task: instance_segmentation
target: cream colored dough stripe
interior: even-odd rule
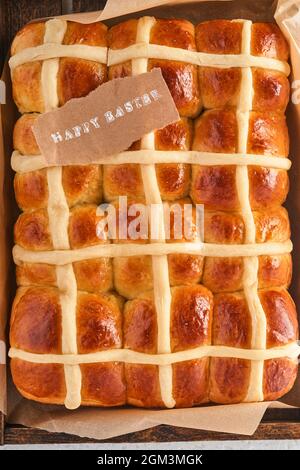
[[[59,59],[55,57],[43,61],[41,75],[41,84],[43,97],[45,105],[45,111],[47,112],[58,107],[59,103],[57,89],[57,76],[59,68]],[[62,43],[67,27],[67,22],[63,20],[54,19],[46,22],[45,27],[44,43],[52,43],[53,47],[58,46]]]
[[[16,244],[13,249],[13,255],[15,264],[19,265],[23,263],[42,263],[59,266],[70,263],[102,257],[114,258],[115,257],[147,256],[160,256],[179,253],[184,254],[199,255],[211,257],[253,257],[265,255],[278,255],[292,252],[292,242],[288,240],[284,243],[268,243],[236,245],[222,245],[220,250],[220,244],[213,244],[197,242],[172,243],[126,244],[102,244],[80,249],[68,250],[34,251],[27,250]]]
[[[289,170],[291,166],[291,162],[289,158],[250,154],[245,155],[239,154],[213,153],[194,151],[181,151],[177,152],[171,151],[164,151],[144,149],[142,150],[123,152],[117,155],[100,158],[87,164],[107,164],[111,165],[126,164],[142,164],[179,163],[199,164],[204,166],[225,165],[234,165],[261,166],[269,168]],[[42,155],[35,155],[29,156],[21,155],[18,151],[14,151],[11,158],[11,165],[13,170],[19,173],[24,173],[39,170],[49,166],[45,159]]]
[[[70,250],[68,234],[69,214],[69,210],[62,183],[62,167],[54,167],[47,170],[47,178],[49,195],[48,198],[48,208],[49,226],[54,249],[59,250]],[[72,264],[67,264],[63,266],[56,266],[57,285],[60,292],[60,303],[62,315],[62,350],[63,354],[77,354],[76,304],[77,298],[77,286]],[[59,65],[59,59],[44,60],[42,68],[42,88],[46,112],[58,106],[57,83],[57,76]],[[79,408],[81,401],[81,373],[79,364],[71,365],[65,364],[64,369],[66,388],[65,406],[70,409]],[[58,44],[62,42],[66,31],[67,25],[66,21],[53,19],[55,20],[46,21],[44,43]]]
[[[34,47],[25,49],[11,57],[9,61],[10,68],[12,69],[29,62],[46,60],[56,58],[68,57],[89,60],[101,63],[106,64],[108,58],[108,66],[119,64],[131,60],[145,59],[146,60],[151,59],[171,60],[185,62],[199,66],[227,68],[236,67],[256,67],[274,70],[282,72],[288,76],[290,72],[290,68],[288,63],[280,60],[269,58],[242,54],[238,55],[234,55],[230,54],[226,55],[212,54],[187,50],[165,46],[152,44],[146,44],[141,42],[120,50],[109,50],[107,59],[107,47],[93,46],[78,44],[73,45],[53,44],[49,43]]]
[[[60,303],[62,314],[62,348],[63,354],[78,354],[77,345],[76,309],[77,297],[77,284],[72,264],[68,264],[66,265],[56,267],[57,285],[60,291]],[[81,371],[79,365],[71,365],[65,364],[64,369],[67,393],[65,400],[65,406],[69,409],[75,409],[79,407],[81,403]]]
[[[62,352],[65,354],[77,354],[76,333],[76,312],[77,286],[72,264],[70,263],[63,265],[56,265],[56,271],[57,283],[60,293],[60,301],[62,316]],[[54,249],[69,250],[68,230],[69,216],[69,211],[62,185],[62,167],[49,168],[47,172],[49,193],[48,204],[48,211],[50,232],[52,236]],[[65,400],[65,406],[70,409],[75,409],[81,404],[81,374],[79,365],[70,366],[66,364],[64,368],[67,393]]]
[[[232,348],[234,347],[218,346],[210,345],[173,353],[165,354],[150,354],[142,353],[127,349],[114,349],[86,354],[63,354],[59,355],[51,354],[36,354],[14,348],[9,349],[9,357],[16,358],[29,362],[45,364],[65,364],[71,366],[78,364],[85,364],[103,362],[120,362],[136,364],[149,364],[164,367],[172,364],[189,360],[200,359],[204,357],[212,357],[235,358],[256,361],[260,361],[278,358],[288,358],[296,360],[300,353],[300,346],[296,341],[287,345],[263,350]]]
[[[41,61],[56,58],[64,58],[62,57],[74,58],[93,61],[104,64],[107,64],[107,47],[93,46],[81,44],[67,45],[51,43],[47,43],[39,46],[25,49],[11,57],[9,61],[9,65],[12,70],[19,66],[29,62]],[[62,20],[49,20],[52,21],[64,21]]]
[[[229,54],[225,55],[219,54],[214,54],[192,51],[160,45],[152,44],[148,44],[141,42],[130,46],[124,49],[114,50],[109,49],[108,54],[108,66],[119,64],[133,59],[134,60],[141,58],[179,61],[199,66],[227,68],[236,67],[240,68],[249,67],[255,67],[274,70],[282,72],[288,76],[290,72],[290,68],[287,62],[265,57],[254,56],[247,54],[241,54],[237,55]]]
[[[68,228],[69,218],[69,208],[65,196],[62,184],[62,167],[54,167],[47,170],[48,196],[48,208],[49,227],[52,239],[54,249],[61,250],[68,250],[69,248]]]
[[[266,319],[258,294],[258,257],[244,257],[244,263],[243,284],[245,296],[251,317],[252,321],[252,336],[251,347],[254,349],[266,349]],[[246,154],[247,150],[250,110],[252,109],[253,91],[252,71],[250,67],[242,69],[242,75],[240,93],[240,99],[237,112],[237,117],[239,133],[238,146],[238,152]],[[244,220],[246,233],[245,242],[249,244],[255,244],[256,238],[256,230],[254,218],[251,207],[250,199],[248,169],[246,165],[237,167],[236,174],[237,189],[242,215]],[[251,368],[249,386],[245,401],[263,401],[264,398],[262,390],[264,361],[251,361]],[[252,25],[251,21],[244,21],[243,25],[242,44],[242,53],[246,55],[250,55],[251,39],[251,31]]]
[[[171,351],[170,336],[170,324],[171,292],[169,282],[168,263],[167,256],[163,254],[152,256],[152,260],[154,299],[157,317],[158,337],[158,353],[168,353]],[[155,166],[152,164],[141,164],[141,171],[145,195],[147,204],[157,204],[161,209],[157,215],[158,220],[154,221],[158,224],[158,235],[157,242],[165,243],[164,219],[163,206],[156,176]],[[172,391],[172,368],[169,364],[159,367],[159,376],[161,395],[163,401],[166,407],[171,408],[175,406]],[[136,43],[142,42],[149,45],[151,30],[156,21],[154,17],[143,17],[138,20]],[[148,68],[148,59],[143,57],[132,59],[132,74],[137,75],[147,72]],[[146,150],[155,151],[154,131],[141,139],[141,148]]]

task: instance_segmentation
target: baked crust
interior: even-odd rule
[[[57,80],[57,85],[59,101],[59,105],[62,105],[72,98],[76,98],[84,96],[106,81],[107,73],[107,69],[106,65],[87,60],[68,58],[60,58]],[[12,74],[13,94],[15,102],[22,113],[29,112],[45,112],[45,103],[42,94],[41,83],[42,61],[30,62],[16,67]],[[73,22],[67,22],[67,29],[63,40],[63,44],[68,45],[80,44],[107,47],[107,27],[102,23],[96,23],[89,25],[85,25]],[[18,33],[13,41],[11,48],[11,54],[14,55],[29,47],[36,47],[42,45],[44,41],[45,27],[45,22],[39,22],[25,25],[22,30]]]
[[[287,61],[288,46],[278,27],[268,23],[253,23],[251,27],[250,54],[266,59],[266,67],[254,66],[248,70],[253,92],[244,151],[240,150],[241,124],[237,115],[245,94],[243,69],[237,67],[199,66],[178,60],[148,58],[147,70],[160,67],[180,114],[180,121],[154,132],[154,151],[172,151],[176,153],[193,151],[219,155],[225,163],[217,165],[177,163],[162,163],[155,166],[156,180],[162,202],[166,204],[204,204],[204,244],[215,246],[217,256],[180,252],[180,244],[189,241],[185,238],[175,239],[173,225],[169,242],[178,244],[178,250],[166,257],[170,303],[168,314],[169,326],[164,332],[171,338],[169,352],[162,348],[162,329],[165,320],[158,309],[157,296],[166,286],[157,283],[156,262],[151,255],[84,258],[65,266],[19,260],[16,270],[18,288],[12,310],[10,336],[10,345],[22,355],[11,358],[13,382],[24,397],[43,403],[68,404],[70,385],[67,369],[80,376],[78,405],[111,407],[127,404],[147,408],[171,406],[186,407],[208,403],[235,403],[257,399],[252,389],[259,390],[259,399],[275,400],[290,390],[296,378],[297,366],[295,357],[276,357],[264,360],[264,353],[279,347],[287,348],[299,338],[295,305],[287,291],[291,278],[292,266],[290,253],[279,250],[291,237],[288,213],[282,206],[287,196],[289,184],[286,168],[255,165],[256,156],[284,159],[289,153],[289,138],[284,114],[289,98],[289,82],[284,72],[271,69],[268,60]],[[140,164],[123,164],[66,166],[62,168],[60,180],[69,214],[66,230],[69,249],[83,251],[98,245],[131,243],[148,244],[150,239],[131,240],[109,239],[108,234],[99,238],[97,205],[112,201],[119,215],[118,196],[127,196],[129,202],[143,202],[146,197]],[[178,19],[155,19],[149,33],[149,44],[192,52],[237,56],[243,52],[245,22],[241,21],[215,20],[193,25],[189,21]],[[54,245],[49,201],[48,168],[41,168],[34,171],[16,173],[14,184],[17,202],[22,212],[14,225],[15,244],[29,252],[41,252],[62,249]],[[42,90],[42,60],[18,65],[12,72],[14,100],[22,114],[14,128],[14,147],[20,158],[28,159],[40,154],[31,126],[46,106]],[[59,58],[57,78],[57,93],[59,107],[74,97],[84,96],[108,79],[129,76],[135,71],[131,60],[111,66],[81,58]],[[68,22],[62,45],[85,45],[120,50],[136,44],[141,20],[131,19],[109,29],[102,23],[87,25]],[[43,21],[24,26],[12,43],[12,55],[43,44],[47,25]],[[255,261],[254,293],[247,290],[249,265],[238,251],[229,257],[222,256],[223,246],[238,246],[256,244],[263,254],[247,258]],[[238,173],[241,164],[227,164],[227,158],[245,154],[254,159],[254,163],[244,167],[249,188],[247,212]],[[259,347],[249,297],[256,303],[258,319],[264,320],[265,345]],[[185,360],[188,352],[205,347],[215,349],[221,354]],[[67,352],[77,359],[90,355],[90,361],[72,365],[53,362]],[[75,282],[75,307],[66,313],[65,289],[71,289]],[[101,352],[109,354],[119,351],[124,354],[125,360],[94,359]],[[251,352],[257,349],[262,360],[243,359],[231,351]],[[182,358],[167,365],[158,361],[165,353]],[[29,361],[21,352],[40,355],[41,363]],[[75,333],[76,349],[69,350],[72,341],[66,342],[66,335]],[[143,148],[143,141],[132,144],[130,151],[137,151]],[[278,249],[278,253],[263,252],[271,243]],[[249,211],[254,235],[249,242]],[[224,348],[229,348],[233,356],[223,357]],[[191,224],[195,228],[195,206]],[[54,361],[42,362],[48,355]]]

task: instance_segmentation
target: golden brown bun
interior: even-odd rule
[[[75,205],[84,203],[95,204],[99,204],[102,199],[102,168],[98,165],[78,165],[76,166],[67,166],[62,168],[62,182],[68,205],[71,207]],[[46,208],[48,203],[48,191],[47,172],[45,169],[26,173],[16,174],[14,181],[14,187],[17,202],[20,208],[24,211],[28,210]]]
[[[31,155],[36,155],[40,154],[40,151],[32,131],[32,127],[36,120],[39,115],[35,113],[30,114],[25,114],[20,117],[15,124],[13,136],[13,141],[14,149],[19,151],[21,154],[30,156]]]
[[[162,200],[172,201],[177,199],[186,197],[188,195],[190,183],[190,165],[184,164],[160,164],[156,166],[156,174]],[[155,132],[155,148],[161,151],[165,150],[170,151],[190,150],[192,142],[192,134],[193,130],[191,121],[185,118],[181,118],[179,121]]]
[[[192,240],[184,234],[177,239],[175,235],[175,215],[171,216],[170,242],[177,242],[178,252],[167,256],[171,294],[170,329],[170,351],[176,353],[208,345],[246,349],[253,348],[253,321],[244,292],[245,259],[241,257],[207,257],[180,253],[180,243],[195,240],[195,206],[192,214]],[[76,342],[79,355],[122,348],[150,355],[159,354],[159,318],[156,311],[153,264],[149,255],[83,260],[72,263],[77,287],[76,312]],[[239,129],[236,110],[240,102],[241,68],[200,67],[171,60],[148,59],[148,70],[160,66],[181,117],[179,121],[156,131],[154,137],[155,149],[164,152],[198,151],[231,154],[238,153]],[[243,217],[237,189],[236,165],[227,165],[224,155],[224,165],[210,166],[170,163],[157,164],[155,168],[161,197],[167,207],[189,203],[204,204],[204,242],[219,245],[221,254],[224,245],[242,245],[246,242],[247,225]],[[70,249],[82,249],[104,243],[149,243],[149,238],[112,240],[98,228],[102,218],[96,210],[101,202],[112,202],[119,217],[119,195],[128,196],[128,205],[146,201],[139,164],[111,165],[65,166],[62,170],[62,186],[70,212],[68,230]],[[37,354],[63,354],[62,329],[64,312],[59,282],[59,272],[55,265],[26,263],[20,261],[16,269],[18,289],[12,310],[10,338],[11,347]],[[172,393],[176,407],[189,407],[210,402],[229,404],[246,400],[253,378],[251,360],[228,357],[206,357],[172,364]],[[138,357],[135,363],[111,362],[81,364],[81,405],[109,407],[127,404],[146,408],[165,407],[160,386],[161,368],[154,364],[140,364]],[[247,154],[288,157],[289,139],[284,115],[289,95],[289,81],[282,72],[252,67],[253,96],[247,140]],[[266,348],[283,347],[295,342],[298,337],[297,317],[294,303],[286,290],[290,283],[292,269],[290,253],[258,256],[257,293],[266,317]],[[286,243],[290,237],[290,226],[287,211],[281,206],[288,192],[288,178],[285,170],[248,165],[250,202],[255,226],[255,244]],[[189,21],[174,19],[157,19],[150,33],[150,43],[169,47],[215,54],[240,54],[243,26],[241,22],[218,20],[201,23],[195,27]],[[14,183],[17,202],[23,212],[15,224],[15,243],[34,252],[54,249],[48,215],[49,192],[47,169],[16,174]],[[25,158],[41,154],[31,129],[40,112],[46,110],[41,89],[42,61],[17,66],[12,76],[14,97],[20,111],[30,113],[20,117],[14,128],[14,148]],[[14,383],[24,397],[43,403],[64,404],[67,392],[64,365],[32,363],[14,357],[11,367]],[[85,95],[108,79],[132,75],[131,61],[109,67],[90,61],[66,58],[59,59],[57,88],[60,106],[72,98]],[[100,23],[85,25],[69,22],[63,43],[108,46],[112,49],[122,49],[136,43],[138,19],[131,19],[109,28]],[[298,373],[295,359],[282,358],[263,361],[262,398],[274,401],[290,390]],[[276,24],[256,23],[252,25],[251,54],[287,61],[288,57],[287,43]],[[24,26],[12,43],[12,54],[43,43],[46,23],[39,22]],[[133,142],[129,150],[141,150],[141,141]]]
[[[207,287],[213,292],[229,292],[238,291],[243,288],[244,263],[241,257],[228,258],[216,257],[206,257],[204,263],[202,282]],[[245,238],[245,229],[243,220],[241,214],[217,211],[207,211],[205,214],[205,222],[204,231],[205,241],[209,243],[226,244],[239,244],[244,242]],[[287,211],[282,207],[278,207],[269,211],[253,212],[256,229],[256,243],[279,242],[284,242],[288,240],[290,236],[290,226]],[[292,265],[291,257],[289,254],[281,255],[259,256],[258,284],[259,288],[265,288],[274,286],[283,286],[288,287],[291,281]]]
[[[241,54],[242,32],[243,25],[240,21],[221,20],[210,20],[196,25],[196,44],[199,51],[216,54]],[[252,35],[251,48],[251,54],[261,56],[274,58],[285,61],[288,59],[289,51],[288,45],[278,26],[272,23],[253,23],[251,30]]]
[[[186,287],[177,287],[172,290],[171,325],[172,352],[180,351],[208,344],[245,348],[251,348],[251,316],[242,292],[217,294],[213,297],[210,291],[201,285]],[[157,353],[157,325],[155,308],[151,294],[127,302],[124,307],[120,299],[113,295],[93,294],[78,292],[77,313],[77,347],[81,354],[122,347],[150,354]],[[189,406],[212,401],[219,403],[234,403],[244,400],[248,389],[250,374],[250,361],[232,358],[200,359],[173,364],[173,388],[176,406]],[[82,404],[94,404],[98,406],[117,406],[126,402],[137,406],[162,407],[159,384],[158,367],[153,365],[102,363],[81,365],[83,380]],[[61,312],[58,289],[30,287],[19,289],[13,306],[10,339],[13,347],[40,354],[61,354]],[[31,364],[22,360],[12,359],[12,368],[15,384],[24,396],[43,402],[63,403],[65,395],[65,384],[61,366],[52,364]],[[271,288],[258,291],[267,319],[267,347],[278,347],[295,341],[298,336],[297,316],[294,304],[284,288]],[[264,399],[276,399],[289,390],[295,379],[297,365],[290,359],[281,358],[264,362]],[[181,380],[186,379],[187,394],[185,394]],[[102,384],[101,392],[95,384]]]
[[[55,287],[57,282],[56,277],[56,267],[51,265],[46,264],[32,263],[22,263],[16,267],[16,275],[17,285],[26,287],[34,285],[39,286],[48,286]]]
[[[214,299],[213,343],[216,344],[244,348],[250,348],[252,334],[251,331],[251,316],[243,293],[224,293],[222,294],[217,294]],[[266,316],[267,324],[267,348],[274,347],[283,345],[296,340],[298,334],[297,317],[295,306],[291,298],[285,289],[281,288],[271,288],[259,290],[259,296],[263,306]]]
[[[129,164],[124,164],[120,165],[104,165],[104,174],[103,178],[104,184],[104,196],[107,201],[111,201],[121,196],[127,196],[131,198],[144,197],[144,193],[140,167],[139,165]],[[190,180],[190,165],[184,164],[158,164],[156,167],[156,173],[159,187],[162,199],[171,201],[177,199],[182,198],[188,195]],[[179,121],[155,132],[155,146],[156,150],[166,150],[171,151],[190,150],[192,138],[192,125],[191,121],[182,117]],[[140,150],[140,143],[135,143],[133,150]]]
[[[97,206],[85,204],[87,205],[76,206],[70,211],[69,228],[69,241],[72,249],[95,245],[107,242],[107,234],[102,231],[100,235],[97,229],[99,223],[103,217],[97,215]],[[25,212],[20,215],[15,225],[14,232],[15,242],[24,248],[34,250],[49,250],[53,249],[52,241],[50,236],[48,215],[46,209],[42,209],[31,212]]]
[[[241,78],[241,70],[237,68],[231,68],[227,69],[212,67],[199,67],[199,86],[204,108],[208,109],[237,106],[239,101]],[[253,91],[253,110],[264,112],[267,108],[277,112],[284,112],[288,103],[290,87],[288,79],[282,72],[254,68],[252,69]]]
[[[25,398],[43,403],[63,404],[66,394],[66,388],[64,374],[64,366],[56,364],[35,364],[17,359],[11,359],[11,369],[14,376],[14,382],[18,390]],[[84,364],[80,366],[82,377],[82,405],[89,406],[97,406],[108,407],[125,405],[126,399],[126,394],[124,374],[124,365],[116,363],[99,363],[95,364]]]
[[[242,29],[243,27],[242,23],[226,20],[214,20],[200,23],[196,27],[196,39],[197,49],[203,52],[217,54],[241,54]]]
[[[172,365],[173,381],[173,389],[174,399],[176,402],[176,407],[187,407],[204,404],[209,401],[209,365],[210,361],[208,357],[203,359],[180,362]]]
[[[297,376],[298,368],[298,363],[288,358],[282,358],[278,359],[269,360],[265,361],[264,370],[263,386],[264,398],[266,400],[275,400],[279,397],[289,392],[294,384]]]
[[[114,282],[115,288],[119,294],[129,299],[132,299],[136,297],[141,293],[149,291],[153,289],[152,261],[150,256],[142,256],[140,257],[134,256],[132,257],[118,257],[113,260],[114,276]]]
[[[61,354],[61,310],[58,290],[54,288],[33,287],[18,289],[12,310],[10,340],[14,347],[37,353],[54,354]],[[99,350],[117,348],[121,347],[122,339],[120,300],[116,296],[103,294],[92,294],[79,292],[77,302],[77,337],[78,351],[83,354]],[[23,327],[20,328],[20,321]],[[106,328],[109,323],[110,327]]]
[[[207,257],[205,261],[203,273],[202,283],[215,293],[222,292],[231,292],[241,290],[243,287],[244,263],[242,258],[238,257],[230,258],[223,258]],[[274,286],[283,286],[288,287],[290,283],[291,279],[292,263],[290,254],[283,255],[259,256],[258,284],[259,288],[266,288]]]
[[[63,58],[59,60],[59,69],[57,77],[59,104],[62,105],[72,98],[76,98],[84,96],[107,80],[106,79],[106,65],[101,64],[91,61],[74,58]],[[41,85],[42,61],[26,63],[15,68],[12,75],[13,95],[20,112],[44,112],[45,108]],[[107,27],[102,23],[95,23],[87,25],[76,23],[68,22],[63,44],[69,45],[76,44],[83,44],[93,46],[107,46]],[[13,55],[20,51],[29,47],[37,46],[43,44],[44,39],[45,23],[33,23],[25,26],[16,36],[12,44],[11,53]]]
[[[213,343],[237,347],[251,348],[251,317],[243,294],[237,293],[219,294],[214,297]],[[283,289],[274,288],[260,291],[259,295],[267,318],[267,330],[268,334],[267,347],[280,346],[296,340],[298,336],[297,315],[294,305],[287,291]],[[250,377],[250,361],[231,358],[212,358],[210,364],[210,400],[219,403],[233,403],[243,401],[247,394]],[[265,361],[264,368],[263,392],[265,400],[273,400],[290,390],[295,380],[297,367],[294,360],[284,359]]]
[[[41,288],[24,288],[18,290],[12,312],[10,341],[14,347],[38,353],[46,353],[61,354],[61,311],[59,303],[59,293],[57,289]],[[83,354],[96,351],[121,347],[122,338],[120,302],[114,295],[104,295],[88,294],[79,292],[77,306],[77,338],[78,352]],[[48,364],[32,364],[14,358],[11,363],[15,383],[20,392],[28,398],[47,403],[63,403],[65,396],[65,383],[63,366]],[[87,405],[110,406],[121,405],[125,403],[124,365],[115,363],[81,364],[82,378],[82,403]]]
[[[242,286],[244,269],[242,258],[219,258],[209,257],[205,258],[195,255],[176,254],[168,255],[170,286],[196,284],[201,282],[214,292],[222,292],[240,290]],[[138,257],[121,257],[113,259],[114,279],[114,287],[123,296],[130,299],[153,289],[153,281],[151,257],[146,256]],[[239,244],[244,242],[245,236],[245,228],[241,215],[232,213],[217,211],[206,211],[205,213],[204,230],[206,243],[227,244]],[[15,226],[15,242],[25,248],[32,246],[37,250],[43,250],[49,241],[49,232],[47,215],[45,211],[36,211],[22,214]],[[70,243],[77,248],[105,242],[97,236],[97,223],[100,219],[96,215],[96,206],[77,206],[71,213],[69,229]],[[254,212],[254,217],[256,228],[256,243],[277,242],[286,242],[290,236],[290,226],[287,212],[284,208],[279,207],[268,212]],[[74,264],[75,273],[79,289],[90,291],[105,291],[111,288],[112,284],[111,264],[107,259],[79,262]],[[291,278],[291,258],[289,254],[277,256],[260,256],[258,277],[259,287],[288,286]],[[19,285],[47,285],[50,279],[54,279],[53,268],[42,265],[24,265],[17,268],[18,281]],[[142,242],[146,240],[126,240],[126,242]]]
[[[204,216],[204,239],[207,243],[228,244],[237,244],[244,243],[245,237],[245,228],[243,219],[240,213],[217,211],[205,211]],[[277,207],[268,211],[257,211],[253,212],[256,231],[256,243],[275,242],[285,242],[290,236],[290,227],[288,214],[285,208],[281,207]]]
[[[171,344],[172,352],[180,351],[194,348],[200,346],[210,344],[211,340],[212,309],[213,307],[213,297],[210,291],[201,285],[194,285],[196,286],[174,287],[172,291],[171,320]]]
[[[103,243],[107,243],[107,234],[102,230],[100,235],[97,228],[102,218],[100,215],[97,215],[97,206],[93,205],[84,205],[75,207],[70,211],[69,228],[69,239],[71,248],[73,249],[86,247]]]
[[[212,402],[226,404],[238,403],[244,401],[246,397],[250,381],[251,365],[251,361],[235,358],[211,358],[210,365],[209,397]]]
[[[195,122],[195,128],[193,146],[194,150],[220,153],[237,153],[237,147],[238,126],[235,110],[231,108],[229,109],[215,109],[204,112]],[[289,143],[288,132],[285,117],[282,113],[275,113],[251,112],[250,116],[247,153],[286,157],[289,152],[288,141]]]
[[[106,363],[84,364],[80,366],[82,377],[82,387],[81,391],[82,395],[82,401],[84,405],[109,407],[116,406],[123,406],[126,402],[126,388],[124,370],[124,364],[113,362],[115,363]]]
[[[201,103],[198,82],[197,67],[186,63],[167,60],[150,59],[148,62],[148,70],[159,67],[168,86],[179,112],[181,116],[188,117],[194,117],[198,115],[201,109]],[[196,51],[194,26],[186,20],[169,19],[158,19],[151,31],[150,43]],[[129,20],[120,24],[110,28],[108,36],[108,44],[111,49],[122,49],[136,43],[137,20]],[[109,67],[109,79],[122,77],[131,75],[131,63],[125,63],[116,65]]]
[[[241,80],[241,69],[235,68],[199,67],[199,86],[204,108],[208,109],[238,105]],[[225,20],[215,20],[201,23],[196,26],[196,41],[197,51],[215,54],[241,54],[242,23]],[[283,73],[276,71],[252,68],[253,88],[253,111],[264,111],[268,110],[285,112],[289,97],[289,81]],[[252,28],[252,36],[251,51],[253,55],[269,57],[284,60],[288,59],[288,46],[277,25],[264,23],[253,23]]]
[[[122,318],[119,299],[112,295],[79,293],[77,301],[77,342],[79,354],[86,354],[106,349],[120,348],[122,345]]]
[[[63,167],[62,172],[62,182],[68,205],[71,207],[77,204],[85,203],[98,204],[102,201],[102,167],[99,165],[71,165]],[[25,211],[28,210],[46,208],[48,203],[48,194],[47,169],[23,173],[15,174],[14,186],[17,202],[20,208]],[[34,155],[38,155],[40,152],[32,131],[32,127],[39,114],[25,114],[17,120],[14,130],[14,148],[22,154],[27,156]]]
[[[78,289],[79,290],[90,292],[105,292],[113,289],[113,278],[112,261],[107,258],[97,258],[90,260],[80,261],[73,263],[73,267]],[[56,271],[56,267],[52,265],[27,263],[23,263],[16,267],[17,285],[26,287],[34,285],[39,286],[57,286]]]
[[[42,403],[63,404],[66,394],[66,390],[64,369],[64,365],[54,364],[36,364],[13,358],[10,363],[11,370],[13,377],[14,383],[19,392],[26,398],[32,400]]]
[[[138,197],[143,197],[144,195],[141,173],[139,165],[131,164],[122,164],[120,165],[105,165],[103,171],[104,193],[105,200],[112,201],[120,196],[127,196],[131,198]]]
[[[280,60],[288,60],[289,54],[289,47],[287,42],[280,29],[276,24],[272,23],[254,23],[252,26],[252,35],[251,52],[253,55],[262,56],[273,58],[276,58]]]
[[[14,227],[14,237],[15,243],[26,249],[43,251],[44,250],[49,250],[53,249],[53,245],[49,229],[49,223],[47,211],[42,209],[31,212],[25,212],[20,215]]]
[[[34,351],[41,354],[61,354],[62,352],[61,310],[58,290],[53,288],[39,288],[30,287],[18,289],[12,309],[10,337],[10,342],[14,347],[28,351]]]
[[[152,299],[148,296],[143,297],[139,299],[137,298],[133,300],[126,302],[124,310],[124,347],[130,349],[140,352],[151,354],[157,353],[157,326],[155,306]]]
[[[240,209],[236,184],[236,169],[235,165],[217,166],[209,166],[193,165],[190,195],[194,203],[203,204],[207,210],[216,210],[235,211]],[[220,109],[207,111],[196,120],[195,127],[193,149],[204,152],[229,153],[236,153],[238,132],[235,110]],[[289,148],[288,143],[288,135],[285,117],[281,114],[276,114],[252,112],[250,116],[248,139],[248,153],[259,154],[284,157],[288,155]],[[250,201],[252,209],[257,210],[279,206],[285,201],[289,187],[288,176],[285,170],[255,166],[248,166]]]

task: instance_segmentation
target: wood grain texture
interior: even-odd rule
[[[34,19],[39,18],[56,15],[60,15],[62,11],[62,4],[61,0],[44,0],[40,1],[26,0],[0,0],[0,68],[1,70],[12,40],[18,30],[28,22]]]
[[[63,443],[91,443],[95,442],[118,443],[155,442],[174,442],[178,441],[187,442],[195,441],[228,440],[256,440],[279,439],[300,439],[300,409],[271,409],[266,412],[262,422],[253,436],[247,436],[191,429],[161,425],[139,432],[125,435],[102,441],[79,437],[61,433],[50,433],[37,429],[31,429],[14,425],[7,425],[5,432],[5,444],[40,444]]]
[[[133,433],[102,441],[87,439],[60,433],[49,433],[43,430],[7,426],[5,434],[5,445],[38,444],[102,443],[128,443],[167,442],[184,442],[207,441],[251,440],[269,440],[300,439],[300,423],[290,422],[275,422],[273,423],[262,423],[253,436],[246,436],[189,429],[162,425],[137,433]]]
[[[77,12],[92,11],[101,10],[103,9],[105,4],[106,4],[106,0],[73,0],[73,12]]]

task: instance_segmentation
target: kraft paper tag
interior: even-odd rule
[[[112,80],[97,88],[86,97],[72,100],[59,109],[43,114],[38,119],[33,127],[33,131],[40,149],[46,160],[51,165],[82,164],[97,162],[97,158],[114,155],[126,150],[133,143],[149,132],[159,129],[179,120],[179,115],[169,90],[164,80],[160,69],[155,69],[150,72],[136,76]]]

